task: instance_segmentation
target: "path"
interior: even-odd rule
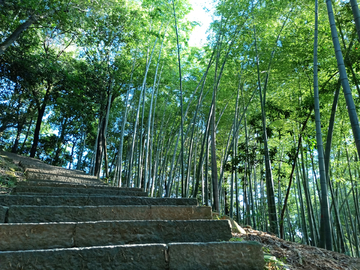
[[[10,195],[0,195],[0,269],[158,269],[265,269],[261,245],[256,242],[229,242],[231,231],[228,220],[212,220],[211,208],[197,205],[196,199],[180,198],[149,198],[141,189],[131,188],[117,188],[104,185],[96,178],[79,171],[68,170],[44,164],[37,160],[11,154],[7,156],[18,161],[25,169],[28,181],[17,184]]]

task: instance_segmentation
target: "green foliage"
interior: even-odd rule
[[[266,253],[264,255],[265,264],[265,268],[263,269],[274,270],[285,270],[290,269],[286,264],[286,257],[278,259],[274,256],[270,254]]]
[[[243,238],[239,237],[233,237],[228,241],[233,242],[242,242],[245,240]]]
[[[23,171],[20,167],[15,164],[14,164],[12,160],[0,155],[0,187],[1,191],[6,191],[16,186],[16,183],[24,179],[23,175]]]

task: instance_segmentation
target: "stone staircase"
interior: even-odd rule
[[[68,171],[47,165],[41,169],[30,166],[26,167],[28,181],[19,183],[10,195],[0,195],[0,269],[163,269],[264,269],[264,261],[261,245],[256,242],[228,242],[231,237],[229,220],[212,220],[211,208],[198,205],[195,199],[149,198],[143,190],[132,188],[115,188],[104,185],[97,179],[77,171]]]

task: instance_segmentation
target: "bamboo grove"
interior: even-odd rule
[[[188,41],[192,30],[198,23],[186,19],[192,5],[185,0],[40,1],[1,0],[0,5],[0,83],[0,145],[3,150],[38,158],[50,164],[86,171],[115,186],[143,188],[151,197],[195,197],[200,204],[212,206],[213,210],[259,230],[272,232],[285,239],[334,250],[359,257],[360,214],[359,210],[360,144],[359,120],[360,74],[360,16],[356,0],[346,1],[218,0],[206,43],[203,47],[190,47]]]

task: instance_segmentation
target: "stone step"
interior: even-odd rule
[[[146,270],[151,269],[174,269],[178,270],[187,269],[229,269],[264,270],[264,264],[263,255],[260,243],[254,242],[211,242],[207,243],[186,243],[152,244],[118,245],[110,246],[100,246],[81,248],[66,248],[20,251],[0,251],[1,270],[23,269],[36,270],[49,269],[123,269],[129,270],[134,269],[138,270],[142,269]]]
[[[38,181],[30,180],[26,181],[25,181],[17,183],[17,187],[42,187],[67,188],[83,188],[87,189],[108,190],[120,190],[139,191],[143,191],[143,189],[141,188],[121,188],[107,185],[103,184],[98,185],[94,184],[90,185],[85,184],[69,183],[62,182],[56,181]]]
[[[25,195],[36,194],[45,194],[62,195],[69,194],[67,195],[74,194],[95,194],[102,195],[125,196],[141,196],[146,197],[147,193],[140,190],[141,189],[123,188],[114,188],[110,187],[98,188],[69,187],[64,187],[58,186],[60,187],[46,186],[20,186],[22,185],[16,187],[12,190],[12,194],[21,194]]]
[[[203,219],[211,219],[211,207],[193,206],[162,206],[158,205],[154,206],[132,205],[131,206],[125,205],[114,205],[112,206],[17,206],[1,207],[1,208],[7,209],[3,218],[0,222],[7,223],[24,223],[47,222],[76,222],[89,221],[112,220],[180,220]]]
[[[35,194],[37,195],[0,195],[0,205],[4,206],[19,205],[56,206],[83,206],[116,205],[190,205],[197,206],[197,200],[193,198],[154,198],[150,197],[128,196],[113,196],[95,195],[79,194],[67,195],[66,197],[53,195]]]
[[[169,269],[183,270],[194,269],[201,270],[212,269],[257,270],[263,270],[265,265],[262,247],[258,242],[252,241],[247,242],[221,242],[199,243],[168,243]]]
[[[86,179],[83,179],[78,177],[74,178],[66,177],[67,178],[62,178],[55,180],[43,179],[45,180],[37,179],[28,179],[28,181],[48,182],[66,183],[70,184],[89,185],[106,185],[99,180],[95,181]]]
[[[87,186],[87,187],[91,186],[100,187],[98,188],[105,187],[112,187],[101,182],[99,183],[93,183],[95,182],[88,183],[90,182],[83,183],[65,182],[59,181],[39,180],[26,180],[28,181],[19,182],[18,181],[17,186],[65,186],[71,187],[74,186]]]
[[[26,174],[37,174],[35,173],[44,174],[58,175],[67,176],[77,176],[86,178],[91,179],[97,179],[97,177],[95,176],[90,175],[82,171],[78,170],[70,170],[63,168],[45,164],[45,167],[41,168],[37,167],[38,166],[33,167],[30,165],[26,165],[22,164],[25,169]]]
[[[130,244],[159,243],[182,242],[203,242],[228,241],[231,237],[231,230],[228,220],[216,220],[164,221],[145,220],[147,221],[110,221],[53,223],[12,223],[0,224],[0,250],[7,251],[38,249],[63,248]]]
[[[93,184],[97,184],[99,185],[103,184],[101,181],[94,176],[91,176],[84,173],[74,173],[74,171],[60,170],[45,170],[31,169],[26,169],[25,171],[28,180],[45,181],[49,181],[66,182],[70,183]]]

